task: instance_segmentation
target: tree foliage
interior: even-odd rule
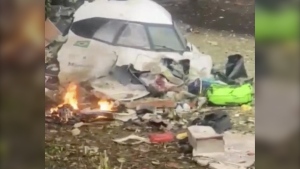
[[[49,14],[51,10],[51,4],[52,0],[45,0],[45,20]]]

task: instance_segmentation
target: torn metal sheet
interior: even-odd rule
[[[94,89],[96,91],[103,93],[109,97],[115,100],[120,101],[131,101],[139,99],[148,95],[149,93],[143,85],[139,85],[129,84],[125,86],[120,83],[115,79],[110,76],[102,78],[93,81],[92,83],[91,81],[91,85]]]
[[[164,76],[168,81],[177,86],[181,86],[187,78],[188,73],[189,69],[189,62],[188,64],[184,64],[184,63],[186,60],[180,60],[176,61],[173,59],[169,58],[166,56],[162,56],[161,61],[160,59],[158,63],[156,62],[148,63],[146,69],[150,69],[151,76],[152,75],[158,75],[160,74]],[[186,61],[190,62],[189,61],[189,60]]]
[[[162,71],[160,67],[161,60],[166,59],[171,59],[177,62],[181,61],[182,60],[189,60],[190,62],[189,72],[189,76],[194,78],[199,77],[205,78],[210,76],[213,63],[211,57],[211,56],[193,52],[184,52],[182,55],[178,53],[171,53],[167,52],[163,53],[149,52],[142,55],[141,54],[136,56],[137,57],[133,57],[135,54],[133,53],[130,55],[131,57],[119,57],[117,62],[116,65],[120,65],[133,64],[134,68],[141,71],[153,71],[157,69],[161,71]]]

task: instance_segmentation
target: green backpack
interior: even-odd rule
[[[232,106],[245,104],[252,103],[253,99],[253,87],[251,84],[233,85],[228,85],[212,84],[208,89],[206,95],[207,93],[207,98],[209,103],[216,105],[223,106]]]

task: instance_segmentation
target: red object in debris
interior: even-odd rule
[[[152,86],[155,86],[157,90],[161,92],[165,92],[167,89],[165,83],[165,78],[160,75],[157,75],[155,80],[155,84]]]
[[[150,134],[149,137],[151,143],[163,143],[170,142],[174,140],[174,136],[173,133],[169,132],[165,133],[158,133]]]

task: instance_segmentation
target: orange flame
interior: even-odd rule
[[[74,110],[78,110],[79,109],[78,107],[77,90],[77,86],[74,84],[70,84],[67,88],[66,94],[65,94],[63,99],[63,103],[59,105],[56,107],[50,109],[51,114],[52,113],[58,110],[58,108],[59,108],[66,104],[69,104]],[[99,109],[99,110],[106,111],[112,111],[114,106],[114,102],[113,101],[102,100],[98,101]]]
[[[64,97],[64,103],[62,104],[67,104],[71,105],[73,109],[78,110],[77,92],[77,86],[74,84],[70,84],[67,89],[67,91]]]
[[[98,102],[99,108],[100,110],[105,111],[111,111],[113,109],[114,105],[114,103],[112,102],[107,101],[103,100],[101,100]]]
[[[63,103],[62,103],[56,107],[55,108],[51,108],[50,111],[51,113],[57,111],[59,107],[61,107],[66,104],[69,104],[74,110],[78,110],[77,92],[77,86],[75,84],[71,84],[67,87],[67,91],[63,99]]]

